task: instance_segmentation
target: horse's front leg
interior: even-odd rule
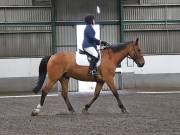
[[[69,111],[72,113],[74,113],[75,112],[69,100],[68,95],[68,88],[69,78],[65,77],[67,78],[64,77],[63,78],[59,80],[61,82],[62,90],[61,94],[64,99],[65,102]]]
[[[97,82],[96,85],[94,96],[91,101],[87,104],[86,104],[84,109],[82,111],[83,113],[87,113],[88,110],[94,102],[98,97],[102,88],[102,87],[104,83],[105,82]]]
[[[119,97],[119,95],[116,88],[115,87],[114,81],[112,76],[112,78],[107,80],[106,81],[106,82],[112,92],[116,99],[118,103],[118,105],[120,108],[123,114],[124,113],[128,113],[122,102]]]

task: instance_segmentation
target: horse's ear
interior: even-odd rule
[[[136,45],[138,45],[139,39],[138,37],[136,40],[135,46]]]

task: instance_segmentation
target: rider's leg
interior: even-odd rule
[[[87,47],[89,48],[84,48],[84,49],[91,57],[90,63],[89,72],[88,74],[93,76],[96,75],[97,70],[96,67],[96,63],[97,63],[99,59],[99,55],[97,51],[94,47]]]
[[[91,57],[89,70],[89,74],[93,76],[96,75],[97,71],[96,64],[98,60],[97,58],[93,57]]]

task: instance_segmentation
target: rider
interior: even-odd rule
[[[86,27],[84,31],[84,38],[82,46],[83,50],[88,53],[91,57],[89,70],[88,75],[93,76],[95,76],[97,73],[96,63],[98,62],[99,58],[99,54],[97,50],[97,45],[103,44],[105,46],[109,45],[107,44],[108,43],[104,41],[100,41],[100,40],[95,38],[95,31],[92,26],[95,24],[95,17],[93,15],[89,15],[85,17],[85,19]]]

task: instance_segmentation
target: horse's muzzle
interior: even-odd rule
[[[138,63],[138,67],[143,67],[145,63],[146,62],[142,63]]]

